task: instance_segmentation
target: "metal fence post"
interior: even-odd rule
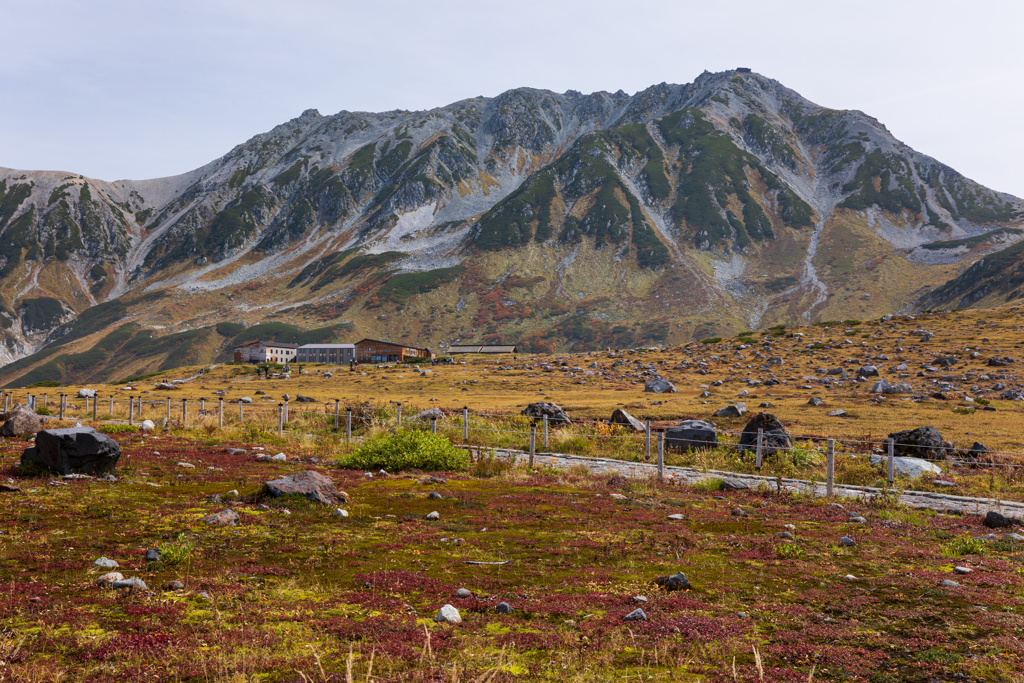
[[[166,400],[166,420],[170,422],[171,416],[171,398],[168,396]]]
[[[336,433],[339,429],[339,419],[340,403],[338,399],[335,399],[334,424],[334,430]]]
[[[109,400],[109,411],[111,418],[113,418],[114,408],[114,398],[112,394]]]
[[[48,395],[49,394],[45,393],[43,395],[43,406],[44,408],[47,407],[47,399]]]
[[[182,427],[186,426],[187,422],[187,399],[182,397]]]
[[[283,412],[284,421],[286,424],[289,420],[289,410],[288,412],[289,403],[287,399],[283,403],[284,414]]]
[[[534,467],[536,436],[536,423],[531,421],[530,428],[529,453],[529,467],[532,471]]]
[[[545,414],[543,417],[543,432],[542,436],[543,446],[546,453],[549,447],[548,431],[549,423],[549,417]]]
[[[243,406],[244,404],[240,399],[238,404],[239,410],[239,424],[241,425],[243,422]]]
[[[62,420],[64,419],[65,408],[64,395],[62,392],[59,396],[59,419]],[[44,407],[46,403],[45,397],[44,393]]]
[[[761,470],[763,453],[763,429],[758,429],[755,458],[755,467],[758,472]]]
[[[649,461],[651,454],[651,422],[649,418],[645,420],[645,461]]]
[[[94,422],[97,421],[97,405],[99,397],[98,393],[93,396],[92,409],[92,418]]]
[[[657,464],[659,481],[664,482],[664,472],[665,464],[664,460],[665,450],[665,435],[663,430],[659,430],[657,437]]]
[[[468,406],[464,406],[463,411],[463,441],[468,442],[469,431],[468,420]]]
[[[887,475],[887,480],[889,485],[892,486],[894,482],[894,438],[888,438],[888,452]]]
[[[133,426],[134,422],[134,397],[129,395],[128,399],[129,399],[128,424]]]
[[[346,408],[346,434],[345,438],[346,444],[350,444],[351,440],[352,412],[351,408]]]
[[[284,407],[282,403],[279,403],[278,428],[279,435],[283,435],[284,427]]]
[[[200,399],[200,410],[201,412],[205,412],[205,397],[204,397]],[[140,398],[140,415],[141,413],[141,396]]]
[[[437,418],[433,416],[431,418],[431,432],[435,434],[437,433]]]
[[[396,422],[397,426],[401,428],[402,416],[402,402],[397,402]]]
[[[218,428],[223,429],[223,399],[221,396],[218,400]]]
[[[835,450],[835,443],[834,439],[827,440],[826,463],[826,495],[831,498],[834,493],[834,472]]]

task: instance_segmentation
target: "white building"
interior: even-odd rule
[[[285,343],[254,341],[234,349],[234,362],[251,363],[286,363],[295,362],[297,353],[298,345]]]
[[[303,363],[317,363],[346,364],[355,359],[355,344],[307,344],[297,348],[296,362]]]

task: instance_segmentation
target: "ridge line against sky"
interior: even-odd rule
[[[1000,2],[863,2],[856,6],[791,0],[769,3],[740,0],[714,7],[705,2],[610,2],[606,0],[493,4],[466,1],[366,3],[305,0],[284,5],[263,0],[186,0],[166,5],[108,0],[57,0],[46,3],[0,2],[0,24],[5,27],[6,54],[0,72],[0,165],[17,169],[70,171],[105,180],[152,178],[180,174],[209,163],[242,142],[314,107],[327,116],[340,111],[426,110],[478,95],[492,97],[513,87],[633,93],[660,82],[689,83],[702,72],[748,66],[824,107],[861,110],[878,119],[901,141],[991,188],[1024,197],[1024,180],[1015,167],[1024,154],[1024,92],[1019,86],[1024,69],[1015,28],[1024,24],[1024,3]]]

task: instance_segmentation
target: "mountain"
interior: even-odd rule
[[[906,308],[989,251],[1020,239],[1024,201],[980,185],[896,140],[879,121],[861,112],[830,110],[757,73],[704,73],[689,85],[660,84],[635,94],[515,89],[493,98],[476,97],[430,111],[320,114],[314,110],[253,138],[202,168],[167,179],[104,182],[69,173],[0,170],[0,360],[13,361],[0,372],[2,381],[59,380],[146,371],[187,358],[199,363],[222,357],[237,338],[272,333],[295,335],[321,328],[442,348],[457,341],[504,342],[539,351],[676,342],[775,324],[871,316]],[[103,361],[73,362],[55,358],[106,349]],[[141,356],[119,352],[151,345]]]

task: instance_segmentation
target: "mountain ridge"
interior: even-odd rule
[[[955,276],[992,244],[943,251],[947,263],[938,263],[921,245],[968,239],[1021,224],[1024,201],[982,186],[892,137],[884,124],[862,112],[829,110],[759,73],[705,72],[689,85],[659,84],[633,94],[561,92],[524,88],[422,111],[302,113],[188,173],[161,179],[101,181],[61,172],[0,170],[0,261],[2,353],[11,361],[58,341],[74,316],[101,302],[166,290],[163,302],[138,312],[139,324],[160,334],[181,327],[196,329],[226,320],[249,325],[273,319],[302,327],[335,324],[343,318],[365,333],[424,336],[434,346],[466,337],[506,337],[547,349],[618,340],[664,342],[761,324],[824,319],[847,310],[862,316],[913,306],[921,286],[936,287]],[[579,337],[582,317],[609,327],[590,341]],[[637,337],[646,324],[664,331],[662,337]],[[302,271],[320,268],[316,277],[292,286]],[[499,290],[500,307],[484,299]],[[638,307],[658,319],[643,322]],[[466,289],[467,278],[483,289]]]

